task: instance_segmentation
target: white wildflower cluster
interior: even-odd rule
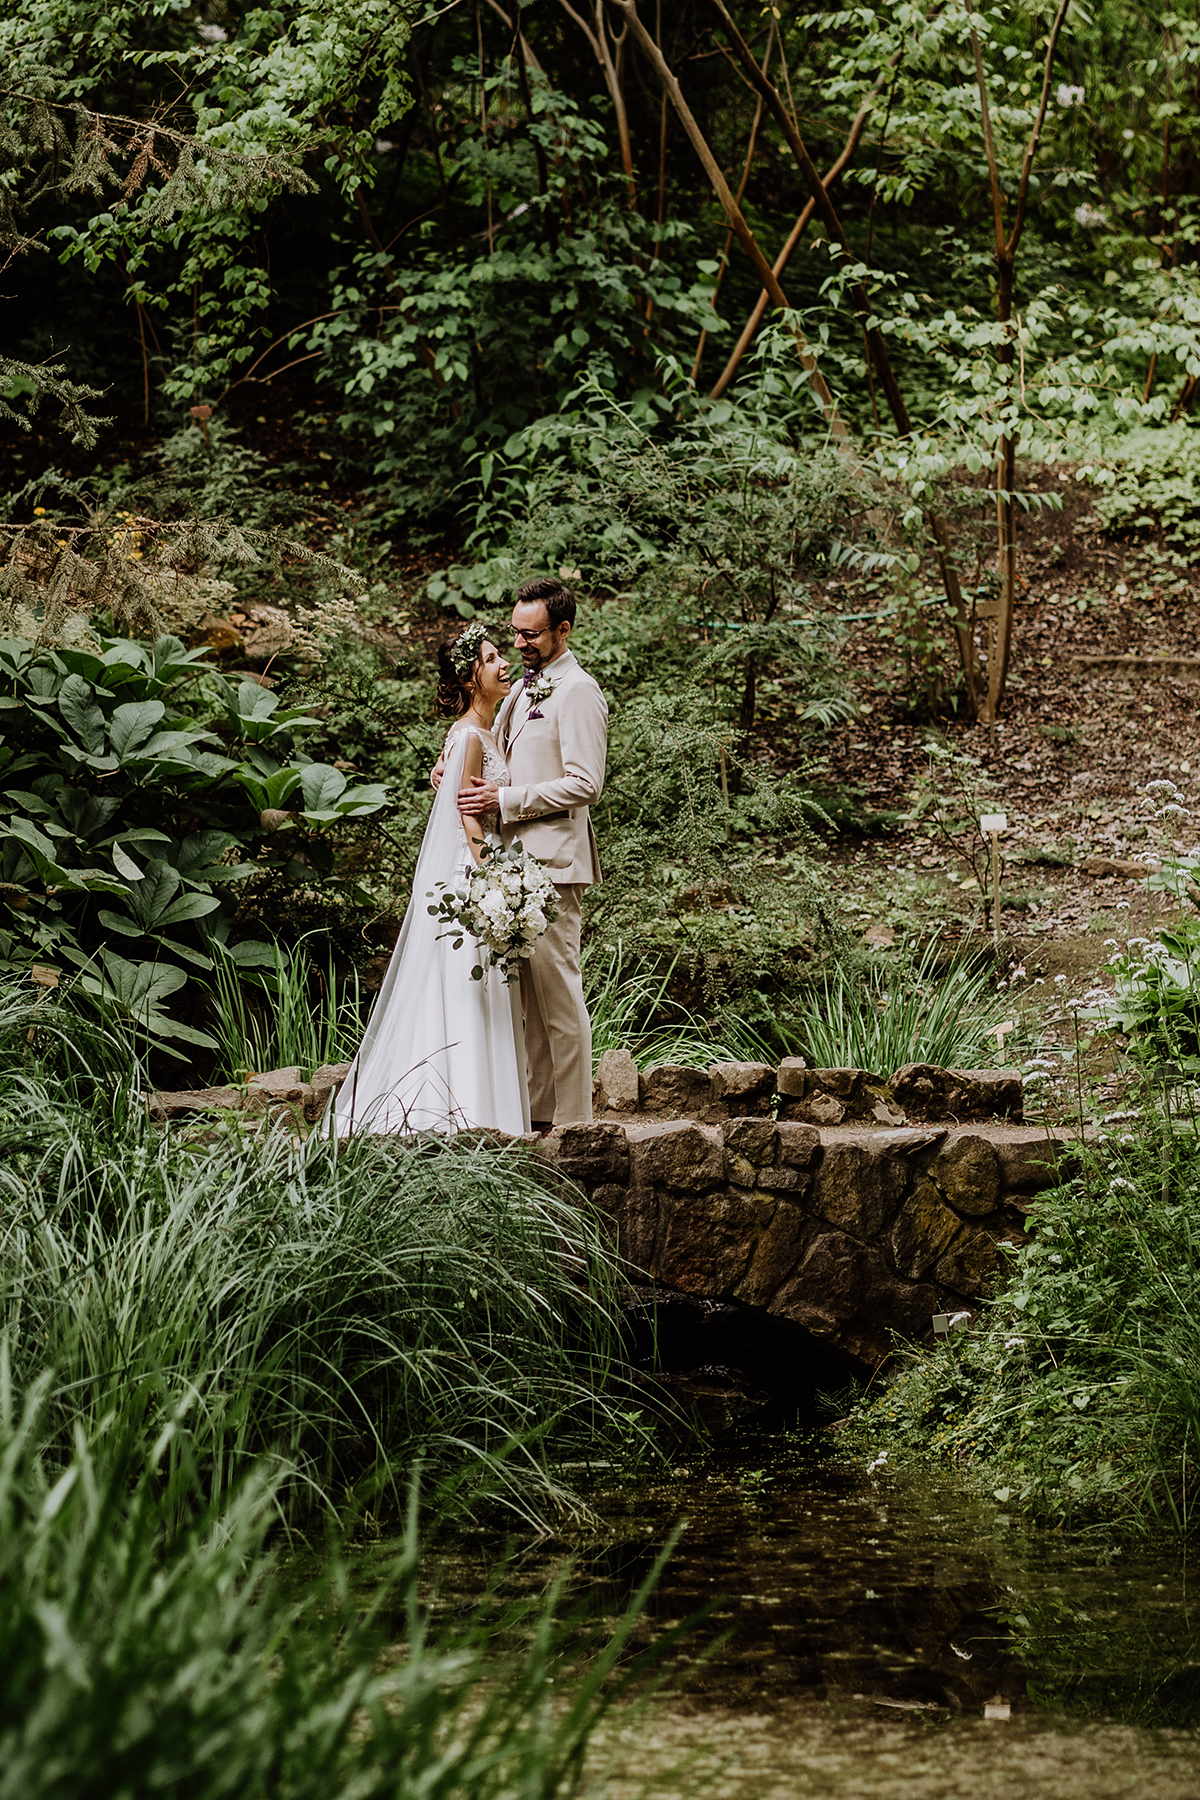
[[[1055,1059],[1039,1055],[1031,1060],[1025,1065],[1024,1080],[1026,1088],[1033,1088],[1048,1083],[1059,1066]]]
[[[290,621],[290,650],[313,663],[324,662],[329,648],[347,637],[362,637],[363,629],[354,596],[344,593],[323,600],[313,609]]]
[[[471,974],[480,980],[491,966],[500,968],[509,983],[518,980],[521,961],[532,956],[539,938],[557,917],[556,892],[546,864],[526,853],[518,841],[506,848],[490,840],[484,844],[480,865],[467,873],[459,887],[447,888],[428,912],[446,922],[457,950],[468,935],[475,938],[481,956]]]

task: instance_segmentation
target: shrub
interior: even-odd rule
[[[1193,425],[1184,423],[1134,430],[1120,442],[1112,458],[1113,466],[1100,477],[1111,484],[1100,487],[1093,505],[1106,529],[1125,532],[1161,529],[1166,540],[1190,560],[1200,551],[1200,432]]]
[[[1200,1120],[1189,1110],[1181,1116],[1161,1093],[1144,1092],[1137,1108],[1109,1115],[1095,1144],[1082,1147],[1078,1174],[1038,1199],[1029,1214],[1032,1239],[1011,1253],[1009,1279],[970,1332],[953,1335],[933,1352],[910,1359],[881,1397],[858,1414],[859,1428],[873,1445],[896,1441],[926,1457],[932,1452],[969,1466],[1000,1498],[1055,1521],[1095,1514],[1186,1529],[1194,1512],[1200,1388]]]
[[[13,968],[40,962],[82,969],[84,989],[111,1012],[129,1020],[159,1049],[181,1042],[212,1049],[215,1040],[169,1013],[167,1003],[193,969],[210,970],[212,944],[227,945],[235,935],[236,893],[259,881],[359,892],[338,878],[335,834],[344,822],[380,811],[388,799],[382,786],[351,786],[340,770],[305,758],[295,739],[310,721],[253,681],[229,682],[205,665],[205,655],[166,635],[151,645],[102,635],[95,649],[42,650],[22,638],[0,643],[0,707],[6,730],[0,749],[0,961]],[[262,960],[264,950],[233,946],[232,956]]]

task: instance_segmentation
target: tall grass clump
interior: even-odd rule
[[[857,1428],[874,1447],[895,1443],[971,1466],[1005,1500],[1053,1521],[1093,1515],[1184,1531],[1196,1521],[1200,1459],[1200,1121],[1191,1105],[1180,1111],[1168,1090],[1146,1086],[1132,1103],[1104,1119],[1095,1138],[1077,1147],[1071,1179],[1039,1197],[1029,1214],[1030,1240],[1012,1251],[1007,1280],[971,1330],[906,1363],[881,1398],[858,1410]]]
[[[561,1587],[505,1617],[484,1604],[468,1619],[433,1626],[421,1602],[422,1555],[413,1490],[400,1550],[387,1567],[372,1566],[369,1602],[336,1555],[310,1574],[299,1606],[287,1600],[268,1541],[281,1499],[281,1474],[250,1468],[216,1505],[194,1485],[185,1453],[169,1471],[168,1445],[187,1434],[167,1428],[151,1447],[122,1426],[119,1390],[104,1424],[77,1428],[64,1450],[49,1374],[22,1390],[0,1351],[0,1800],[106,1800],[168,1794],[196,1800],[416,1800],[567,1799],[586,1784],[588,1738],[608,1710],[641,1687],[666,1645],[632,1657],[629,1640],[661,1562],[605,1639],[578,1617],[560,1617]]]
[[[251,1073],[298,1065],[305,1078],[321,1065],[350,1060],[359,1046],[365,1021],[362,991],[356,970],[340,979],[331,947],[319,961],[301,940],[295,946],[271,945],[269,961],[246,968],[221,948],[215,947],[210,990],[213,1004],[213,1029],[220,1048],[216,1077],[240,1083]]]
[[[355,1139],[342,1149],[317,1133],[301,1144],[282,1130],[179,1132],[150,1125],[131,1064],[94,1059],[65,1007],[39,1008],[29,1044],[29,1009],[13,994],[0,995],[0,1327],[7,1331],[15,1383],[28,1386],[48,1367],[56,1377],[45,1407],[65,1452],[77,1430],[95,1431],[117,1406],[122,1428],[148,1439],[179,1427],[213,1501],[230,1493],[256,1459],[274,1456],[290,1470],[278,1503],[294,1513],[393,1492],[418,1454],[437,1476],[481,1482],[526,1516],[543,1518],[571,1501],[551,1472],[564,1451],[612,1431],[623,1396],[616,1364],[617,1314],[613,1255],[584,1205],[542,1185],[524,1156],[467,1141]]]
[[[995,1055],[995,1030],[1007,1014],[992,989],[988,965],[964,960],[940,972],[938,946],[935,941],[919,957],[873,961],[866,965],[835,964],[801,1010],[788,1018],[788,1027],[813,1067],[860,1068],[887,1077],[908,1063],[924,1062],[943,1067],[972,1067]]]
[[[613,946],[589,946],[582,957],[585,991],[592,1022],[594,1064],[610,1049],[628,1049],[640,1071],[668,1063],[705,1069],[717,1061],[775,1062],[780,1051],[755,1024],[735,1014],[723,1012],[717,1021],[709,1021],[689,1009],[670,994],[679,958],[675,958],[663,972],[628,960],[621,942]]]

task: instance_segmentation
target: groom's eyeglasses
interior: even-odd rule
[[[518,644],[523,641],[527,643],[534,642],[552,628],[548,626],[534,630],[514,629],[513,636]]]

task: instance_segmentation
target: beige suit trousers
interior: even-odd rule
[[[556,886],[559,916],[540,938],[533,956],[521,966],[521,993],[524,1010],[531,1118],[560,1125],[592,1121],[591,1024],[584,999],[580,957],[582,884]]]

